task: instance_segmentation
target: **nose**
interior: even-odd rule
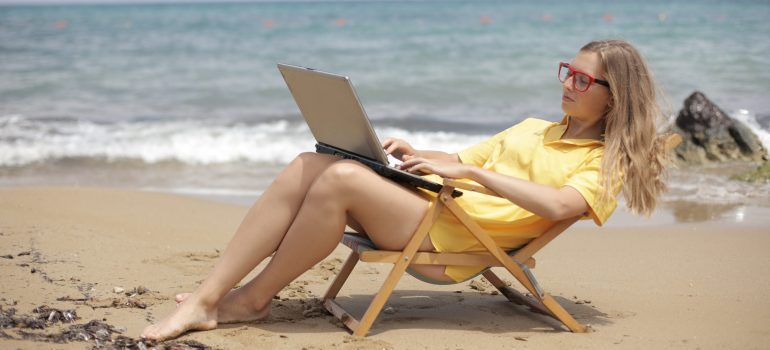
[[[563,88],[565,88],[571,91],[573,86],[572,81],[573,78],[574,80],[574,75],[569,75],[562,83]]]

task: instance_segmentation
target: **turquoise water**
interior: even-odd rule
[[[770,20],[770,5],[765,1],[553,1],[538,2],[512,1],[469,1],[265,2],[255,3],[40,6],[0,6],[0,184],[67,182],[132,183],[133,179],[145,187],[197,189],[205,185],[216,191],[260,190],[252,178],[268,178],[298,152],[312,149],[313,142],[275,65],[280,62],[309,66],[350,76],[380,135],[406,137],[418,146],[455,151],[528,116],[559,120],[561,89],[556,77],[557,62],[570,59],[583,44],[596,38],[624,38],[634,43],[646,57],[670,103],[670,113],[676,113],[686,95],[700,89],[726,111],[744,120],[770,145],[770,100],[765,95],[770,89]],[[238,174],[236,180],[216,182],[225,174]]]
[[[530,114],[558,117],[560,90],[555,74],[557,61],[570,59],[583,44],[595,38],[624,38],[635,43],[647,58],[675,110],[689,93],[698,88],[727,110],[747,109],[763,117],[770,114],[770,100],[764,96],[770,85],[770,70],[765,68],[770,55],[770,5],[766,2],[709,2],[673,1],[645,2],[547,1],[543,2],[489,1],[457,2],[429,1],[421,2],[340,2],[71,6],[0,7],[0,115],[18,114],[27,117],[64,117],[104,121],[144,119],[213,118],[251,121],[284,118],[297,112],[275,67],[277,61],[304,65],[351,76],[373,120],[412,117],[506,123]]]

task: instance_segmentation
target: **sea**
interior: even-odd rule
[[[667,123],[675,117],[686,97],[697,90],[752,129],[770,150],[770,4],[766,1],[667,0],[635,1],[558,0],[528,1],[323,1],[126,3],[115,4],[0,4],[0,186],[104,186],[185,194],[241,203],[252,203],[296,154],[314,150],[314,142],[275,64],[282,63],[301,65],[349,76],[379,136],[404,138],[417,147],[456,152],[530,116],[558,122],[561,117],[557,63],[570,60],[583,44],[595,39],[620,38],[633,42],[644,55],[662,91]],[[727,208],[714,215],[738,215],[735,208],[770,205],[770,185],[731,181],[727,175],[746,164],[673,169],[666,200],[671,206],[706,203]]]

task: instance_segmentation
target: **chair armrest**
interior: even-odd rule
[[[443,183],[444,185],[460,189],[471,191],[488,195],[492,196],[501,197],[502,199],[502,196],[491,190],[483,186],[461,182],[456,180],[447,178],[443,178]]]

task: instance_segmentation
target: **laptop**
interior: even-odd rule
[[[388,158],[362,106],[348,77],[320,71],[310,68],[281,64],[277,65],[303,117],[317,142],[315,152],[334,155],[342,158],[355,160],[367,166],[380,175],[401,184],[422,188],[438,193],[443,185],[389,165]],[[463,193],[456,190],[451,194],[457,198]]]

